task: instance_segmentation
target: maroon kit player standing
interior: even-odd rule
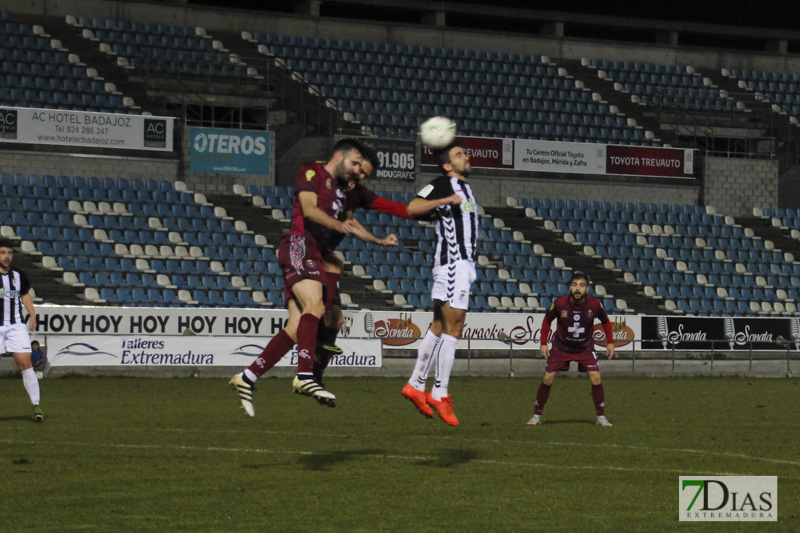
[[[608,342],[606,352],[608,359],[613,358],[614,350],[612,325],[600,301],[588,294],[589,278],[584,272],[575,271],[571,277],[569,285],[569,294],[557,298],[546,312],[541,329],[541,354],[547,360],[545,374],[538,390],[534,414],[527,424],[531,426],[541,425],[542,421],[541,415],[548,399],[551,387],[559,371],[568,370],[571,361],[576,361],[587,370],[592,387],[592,396],[597,416],[596,425],[606,427],[613,426],[605,417],[604,391],[598,364],[598,357],[594,347],[593,330],[594,320],[598,319],[602,324]],[[552,350],[547,346],[551,328],[550,323],[557,319],[557,328],[552,340]]]

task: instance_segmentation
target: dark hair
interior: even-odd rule
[[[336,142],[333,148],[332,153],[336,153],[338,151],[342,151],[346,153],[354,149],[360,152],[362,151],[363,147],[359,142],[352,138],[343,138]]]
[[[373,148],[366,145],[367,144],[359,143],[359,148],[358,148],[364,159],[369,161],[376,170],[379,166],[379,161],[377,153]]]
[[[11,241],[6,239],[2,239],[1,241],[0,239],[0,248],[10,248],[13,252],[14,247]]]
[[[570,279],[569,283],[570,285],[576,280],[580,279],[584,279],[588,286],[591,282],[590,278],[588,275],[581,271],[574,271],[571,276]]]
[[[442,172],[446,174],[446,172],[443,167],[444,164],[450,163],[450,151],[454,148],[461,147],[460,143],[456,140],[451,142],[451,143],[444,147],[436,150],[432,153],[438,165]]]

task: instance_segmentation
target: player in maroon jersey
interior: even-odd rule
[[[334,146],[333,155],[327,163],[315,163],[302,167],[296,179],[291,227],[281,240],[278,257],[284,276],[285,295],[289,312],[287,326],[272,339],[259,357],[246,369],[232,378],[230,382],[239,395],[241,405],[249,416],[254,416],[252,401],[255,380],[271,367],[297,343],[298,347],[298,371],[292,385],[296,393],[311,396],[323,405],[335,406],[335,395],[323,388],[313,377],[313,363],[319,322],[326,310],[325,288],[329,261],[335,257],[331,244],[338,244],[337,234],[352,234],[366,241],[389,245],[398,243],[394,234],[381,240],[367,231],[354,219],[341,220],[344,214],[348,181],[359,177],[363,160],[360,144],[351,139],[342,139]]]
[[[587,370],[592,387],[592,396],[597,416],[596,425],[606,427],[613,426],[605,417],[604,411],[605,407],[604,392],[599,369],[597,353],[594,348],[593,330],[594,320],[598,319],[602,324],[608,342],[606,352],[608,359],[613,358],[615,347],[613,341],[612,325],[601,302],[588,294],[589,278],[584,272],[575,271],[571,277],[569,285],[569,294],[557,298],[546,312],[541,329],[541,354],[547,360],[545,374],[538,390],[534,414],[527,424],[535,427],[542,423],[541,415],[549,396],[550,389],[559,371],[568,370],[570,362],[575,361]],[[557,322],[556,331],[552,338],[552,351],[548,346],[551,328],[550,324],[555,318]]]
[[[371,208],[399,216],[405,215],[405,204],[381,199],[358,183],[372,172],[373,165],[377,166],[377,157],[372,150],[351,139],[344,139],[334,146],[334,156],[328,164],[317,163],[303,167],[298,176],[295,198],[296,204],[299,191],[307,187],[314,178],[308,179],[308,171],[323,166],[331,166],[339,149],[351,149],[358,153],[359,166],[344,174],[344,178],[337,178],[338,219],[346,225],[348,231],[340,231],[334,228],[314,241],[319,252],[323,273],[319,280],[323,287],[324,318],[318,321],[317,335],[322,339],[310,353],[318,352],[323,348],[333,348],[335,353],[335,346],[325,345],[326,340],[332,345],[341,326],[341,310],[335,305],[338,301],[338,283],[343,265],[333,251],[348,232],[365,241],[390,246],[397,245],[396,236],[390,235],[382,239],[374,236],[353,218],[353,211],[358,207]],[[291,316],[286,328],[276,335],[256,360],[244,371],[231,379],[231,383],[239,395],[241,405],[249,416],[255,416],[252,402],[253,382],[277,363],[297,343],[300,313],[291,286],[284,268],[287,305]],[[331,354],[325,351],[321,357],[314,357],[312,372],[316,385],[321,387],[319,381]],[[293,384],[296,392],[312,396],[322,404],[334,407],[335,401],[328,391],[309,394],[298,386],[299,376]],[[293,224],[288,235],[303,221],[295,208],[293,215]],[[298,343],[298,355],[304,349]],[[287,235],[280,243],[283,249]],[[279,251],[279,261],[284,262]]]

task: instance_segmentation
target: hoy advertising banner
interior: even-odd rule
[[[217,309],[91,307],[39,305],[37,309],[37,335],[47,334],[48,345],[61,336],[69,336],[86,341],[97,336],[146,338],[163,336],[203,343],[213,337],[233,338],[234,345],[240,338],[257,339],[264,343],[279,332],[286,324],[288,312],[282,310],[221,308]],[[340,333],[340,341],[362,339],[379,340],[385,349],[403,349],[416,348],[432,320],[432,312],[350,311],[344,310],[344,327]],[[540,330],[544,314],[538,313],[470,313],[467,317],[460,346],[466,347],[468,338],[472,349],[499,349],[510,346],[514,349],[539,349]],[[631,349],[633,341],[641,338],[641,316],[611,316],[617,349]],[[594,328],[595,346],[605,346],[605,334],[597,322]],[[493,340],[504,335],[508,335],[508,341]]]
[[[269,176],[271,168],[270,157],[270,132],[264,131],[200,128],[190,128],[189,133],[190,159],[190,171],[195,173],[242,174],[265,176]]]
[[[0,107],[0,142],[38,144],[117,149],[166,151],[173,151],[173,135],[174,119],[170,117],[158,117],[135,115],[32,108]]]
[[[48,358],[52,366],[111,366],[134,367],[173,366],[248,366],[261,353],[268,342],[269,338],[237,337],[161,336],[139,335],[111,336],[80,336],[51,336],[48,341]],[[350,367],[367,367],[380,368],[382,364],[380,340],[372,339],[342,339],[338,344],[344,353],[332,358],[329,366]],[[276,366],[296,366],[298,355],[296,348],[278,362]]]

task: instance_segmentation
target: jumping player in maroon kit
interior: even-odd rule
[[[608,359],[613,358],[614,350],[612,325],[600,301],[587,294],[590,280],[583,272],[575,271],[571,277],[569,285],[570,293],[557,298],[546,312],[541,329],[541,355],[547,360],[545,374],[538,390],[534,414],[526,424],[532,426],[542,425],[541,415],[548,399],[551,387],[559,371],[568,370],[570,362],[576,361],[587,370],[592,387],[592,396],[597,415],[596,426],[611,427],[611,423],[606,419],[604,411],[605,407],[604,392],[592,333],[595,318],[601,322],[608,342],[606,352]],[[552,340],[553,347],[551,351],[547,344],[551,329],[550,323],[557,318],[557,328]]]
[[[405,212],[405,204],[383,200],[358,183],[369,175],[377,157],[372,157],[373,152],[352,139],[343,139],[334,145],[334,155],[328,163],[315,163],[301,168],[296,184],[292,225],[288,234],[283,237],[279,251],[279,261],[284,272],[287,304],[290,314],[287,326],[273,338],[264,350],[248,368],[233,377],[230,382],[238,394],[241,405],[249,416],[255,416],[252,401],[255,381],[275,365],[297,342],[298,346],[298,376],[293,383],[294,392],[314,397],[321,405],[335,406],[335,397],[320,384],[322,374],[331,354],[325,353],[309,362],[302,354],[314,354],[331,348],[341,324],[341,311],[337,317],[334,309],[332,320],[328,316],[338,300],[338,283],[343,264],[333,252],[345,234],[350,233],[365,241],[391,246],[398,244],[393,234],[381,239],[371,234],[352,217],[352,212],[358,207],[375,209],[401,216],[409,217]],[[309,324],[308,316],[304,322],[296,297],[297,278],[291,265],[294,260],[292,253],[299,254],[301,246],[288,244],[292,241],[311,240],[320,257],[308,262],[309,252],[305,249],[306,259],[304,265],[319,265],[309,276],[322,285],[321,299],[327,319],[317,319],[314,335],[310,335],[310,327],[301,334],[300,327]],[[331,176],[338,187],[333,203],[335,210],[332,217],[335,222],[322,228],[308,216],[314,209],[302,204],[303,192],[313,191],[315,187],[325,187]],[[312,234],[310,239],[298,239],[298,229],[303,228]],[[321,193],[317,197],[317,206],[328,205]]]

